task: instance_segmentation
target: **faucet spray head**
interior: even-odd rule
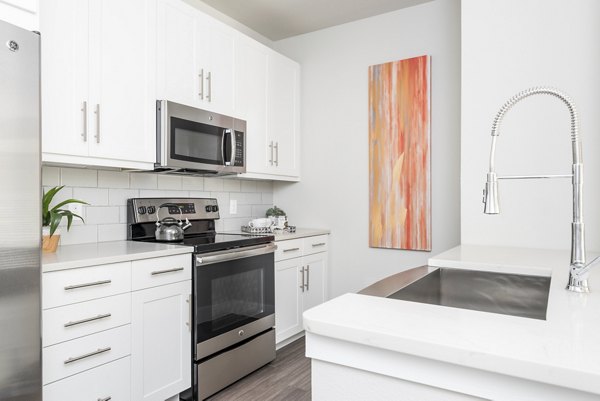
[[[498,194],[498,181],[497,176],[495,172],[488,172],[487,177],[487,181],[485,185],[483,203],[484,201],[484,214],[500,214],[500,208]]]

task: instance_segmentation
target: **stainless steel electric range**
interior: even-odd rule
[[[128,239],[136,241],[161,242],[156,239],[155,234],[157,219],[179,226],[179,221],[188,219],[191,224],[184,232],[183,238],[169,243],[193,246],[193,322],[192,341],[193,387],[180,399],[189,400],[202,400],[217,392],[269,362],[275,358],[274,305],[274,236],[268,234],[264,236],[215,233],[215,220],[219,219],[219,210],[216,198],[135,198],[128,200]]]

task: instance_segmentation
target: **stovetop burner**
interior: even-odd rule
[[[221,250],[231,249],[235,248],[262,244],[274,241],[274,235],[252,235],[220,233],[215,233],[211,234],[197,235],[185,237],[182,241],[169,241],[164,243],[176,245],[194,246],[194,253],[203,253]],[[145,242],[164,242],[158,241],[153,238],[140,239]]]

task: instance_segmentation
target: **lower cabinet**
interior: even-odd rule
[[[276,255],[275,272],[275,304],[276,326],[276,343],[279,343],[303,331],[302,313],[307,310],[322,303],[326,300],[326,280],[328,255],[327,248],[327,235],[278,242],[278,250]],[[324,248],[314,249],[313,244],[324,246]],[[296,256],[287,258],[286,254]]]
[[[132,400],[141,401],[162,401],[190,387],[191,379],[191,280],[132,292]]]

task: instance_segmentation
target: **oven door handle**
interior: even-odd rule
[[[195,265],[200,266],[216,263],[232,260],[272,253],[278,248],[273,242],[268,244],[239,248],[231,250],[220,251],[216,252],[199,254],[195,256]]]

